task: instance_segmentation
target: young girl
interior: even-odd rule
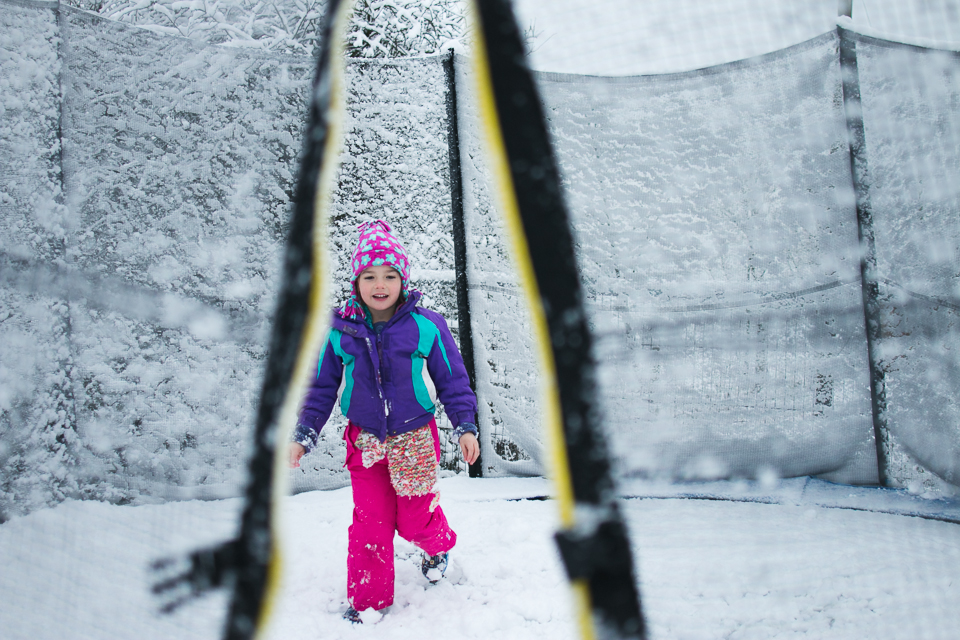
[[[417,306],[422,294],[409,288],[409,263],[404,250],[385,221],[379,220],[360,225],[360,238],[352,257],[351,298],[333,314],[329,336],[319,357],[317,373],[306,396],[289,454],[290,467],[298,467],[300,458],[313,447],[339,396],[341,412],[349,419],[344,436],[354,501],[353,520],[348,532],[348,608],[343,618],[361,623],[359,613],[369,608],[379,610],[392,605],[394,588],[394,531],[423,550],[421,568],[426,579],[436,583],[446,569],[448,552],[457,540],[438,504],[437,469],[441,448],[429,386],[433,385],[451,421],[465,461],[471,465],[480,455],[474,422],[477,406],[460,353],[441,314]]]

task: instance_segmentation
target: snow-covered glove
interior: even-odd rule
[[[471,433],[476,437],[478,433],[478,430],[475,424],[468,422],[462,422],[454,428],[451,435],[454,442],[458,442],[463,435],[467,433]]]
[[[304,447],[305,453],[309,453],[316,445],[318,440],[318,432],[309,426],[302,424],[298,424],[293,437],[293,442],[297,443]]]
[[[354,444],[362,453],[362,463],[365,468],[369,468],[379,461],[382,460],[387,453],[387,444],[379,441],[377,437],[371,433],[366,431],[361,431],[355,440]]]
[[[438,465],[436,445],[432,429],[428,424],[413,431],[390,437],[386,441],[388,466],[391,482],[397,494],[401,496],[422,496],[431,493],[437,493]],[[436,506],[431,506],[431,512]]]

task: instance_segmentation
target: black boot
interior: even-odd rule
[[[428,556],[425,552],[423,555],[421,566],[423,574],[431,584],[436,584],[445,573],[448,565],[448,552],[432,556]]]

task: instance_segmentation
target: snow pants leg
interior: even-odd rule
[[[393,542],[395,531],[430,555],[442,553],[452,548],[456,541],[456,535],[450,527],[440,507],[430,508],[436,497],[433,493],[422,496],[398,496],[391,482],[386,458],[366,468],[362,465],[360,451],[351,446],[359,429],[349,424],[346,436],[348,447],[347,466],[350,473],[354,505],[353,520],[348,533],[348,598],[352,606],[360,612],[368,608],[381,609],[393,604],[394,588],[394,549]]]

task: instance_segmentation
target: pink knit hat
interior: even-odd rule
[[[372,266],[388,265],[394,268],[401,276],[401,302],[406,299],[409,292],[410,267],[405,249],[391,232],[390,225],[381,219],[370,222],[365,222],[358,226],[360,234],[358,244],[353,253],[351,260],[351,285],[352,295],[340,310],[340,316],[365,318],[363,306],[357,298],[356,279],[366,269]]]

